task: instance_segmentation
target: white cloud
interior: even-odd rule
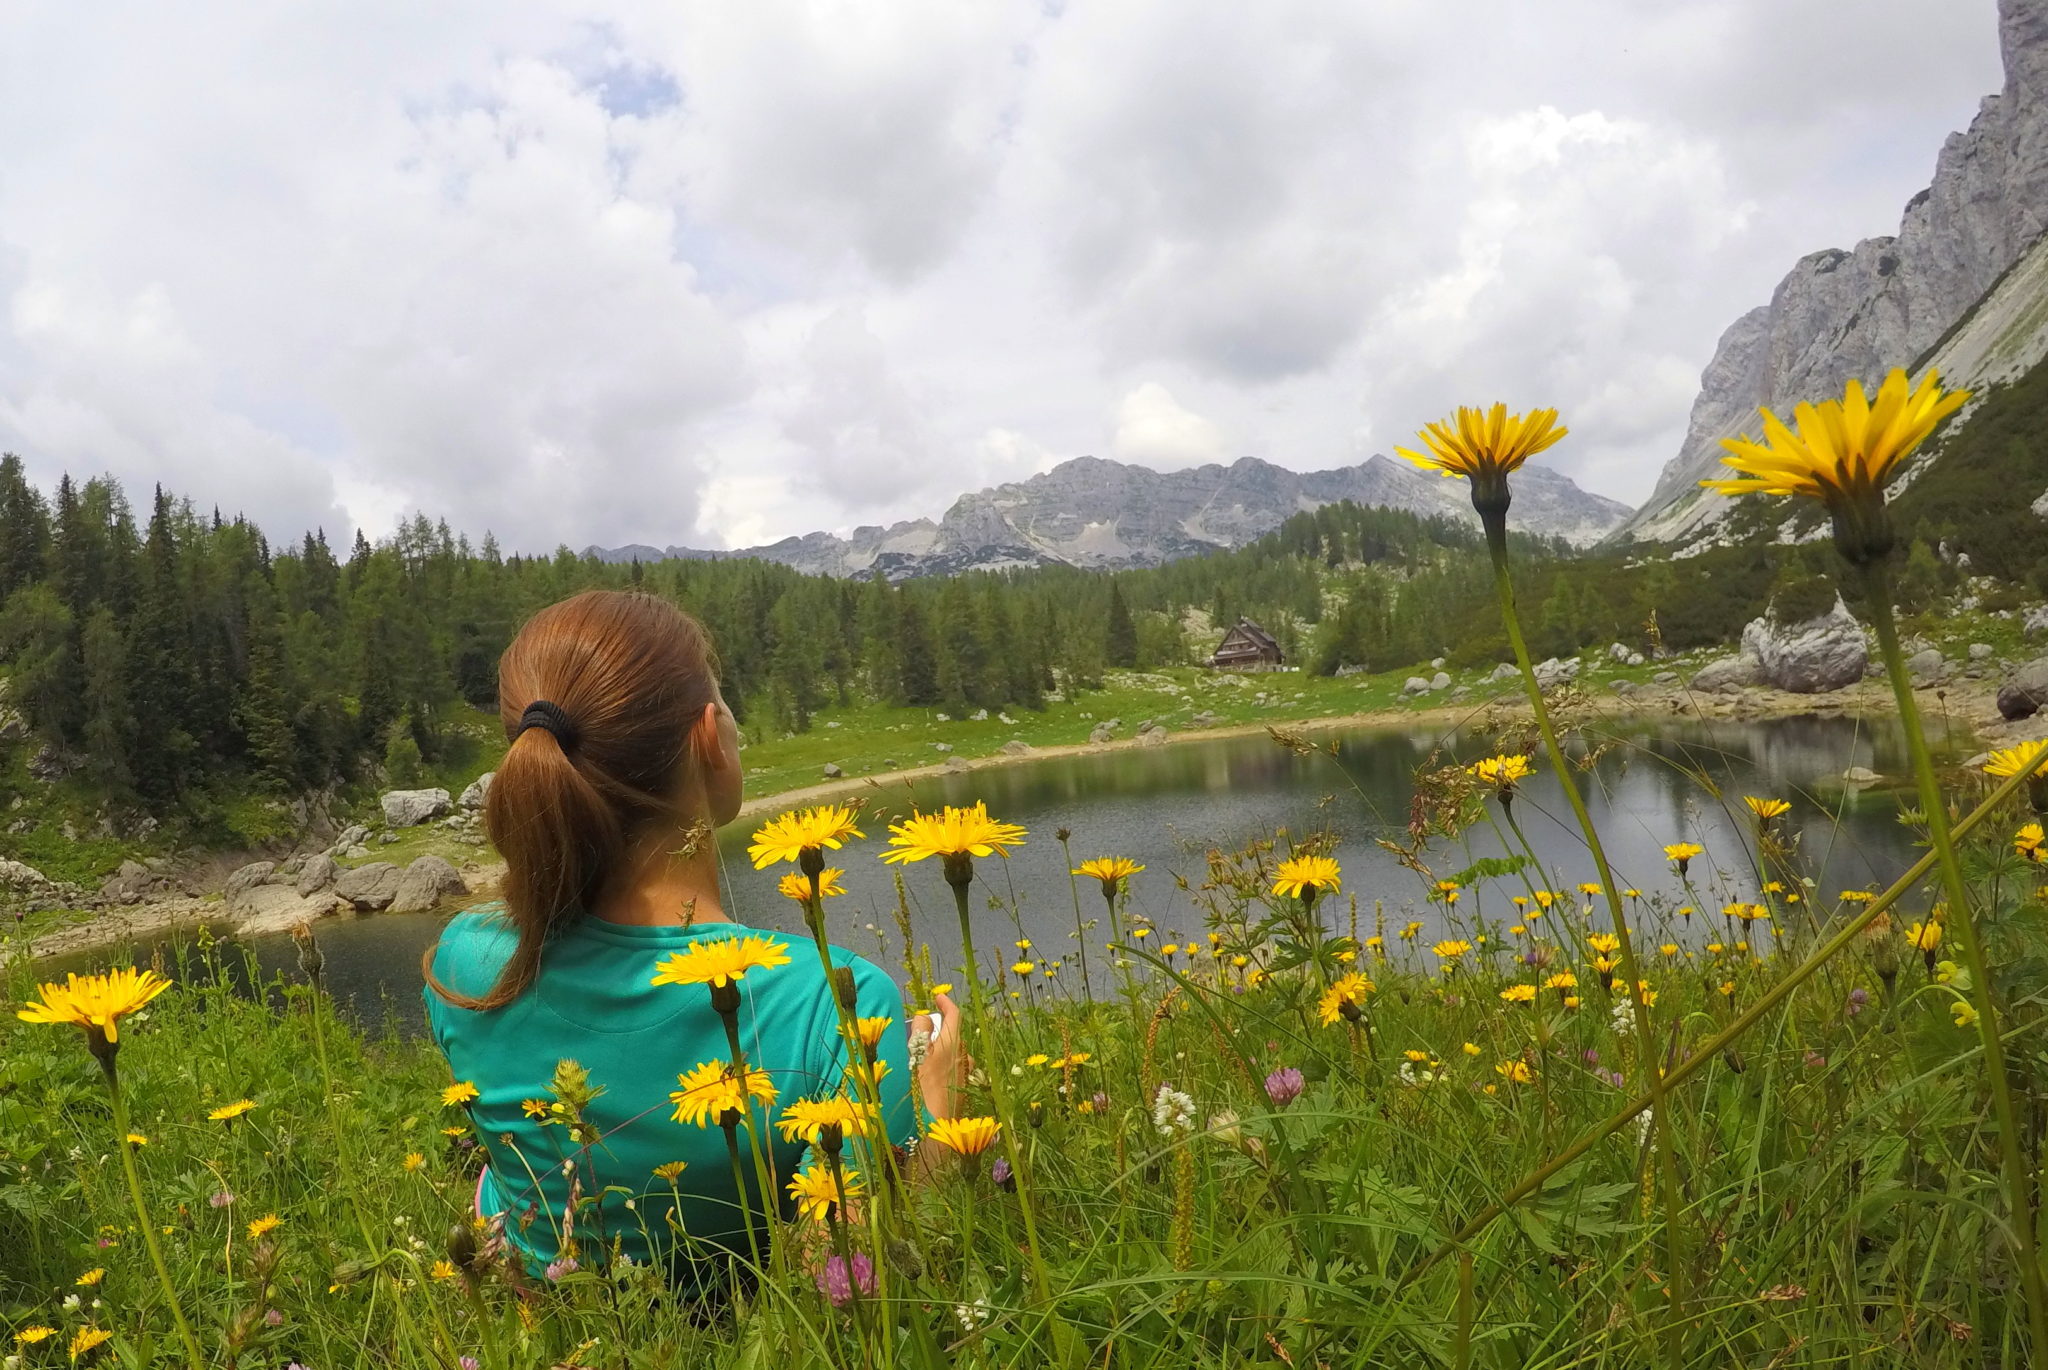
[[[250,513],[281,535],[358,520],[377,532],[414,507],[528,550],[593,541],[732,545],[941,511],[956,493],[1093,451],[1170,466],[1252,453],[1302,469],[1361,459],[1460,401],[1557,404],[1574,431],[1554,460],[1606,493],[1638,498],[1678,443],[1697,377],[1721,331],[1806,251],[1891,230],[1941,142],[1999,82],[1993,0],[1871,0],[1849,33],[1831,0],[1608,0],[1227,4],[1220,0],[909,0],[881,7],[831,0],[627,6],[613,0],[365,1],[344,11],[279,11],[243,0],[102,9],[20,0],[0,52],[0,447],[20,451],[38,477],[105,471]]]
[[[1116,458],[1166,470],[1224,460],[1224,437],[1217,425],[1181,406],[1163,385],[1148,380],[1126,395],[1118,405],[1112,448]]]

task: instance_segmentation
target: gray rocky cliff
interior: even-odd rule
[[[1998,0],[2005,83],[2000,92],[1986,98],[1967,131],[1950,135],[1938,155],[1931,184],[1907,203],[1897,236],[1867,239],[1851,250],[1832,249],[1804,256],[1774,291],[1769,303],[1742,316],[1724,333],[1704,373],[1681,452],[1664,467],[1652,497],[1621,530],[1621,536],[1653,540],[1691,539],[1726,511],[1727,501],[1703,497],[1696,482],[1717,473],[1723,438],[1757,430],[1756,411],[1767,406],[1782,414],[1798,403],[1837,395],[1851,378],[1873,385],[1892,367],[1912,367],[1958,323],[2037,240],[2048,217],[2048,0]]]

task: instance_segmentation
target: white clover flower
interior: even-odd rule
[[[1163,1136],[1171,1136],[1178,1132],[1184,1133],[1193,1130],[1196,1114],[1195,1101],[1187,1094],[1175,1089],[1169,1084],[1162,1082],[1155,1096],[1152,1115],[1156,1130]]]

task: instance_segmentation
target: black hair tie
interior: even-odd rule
[[[539,727],[553,734],[564,751],[574,748],[579,733],[565,711],[551,701],[539,700],[530,704],[523,712],[517,736],[530,728]]]

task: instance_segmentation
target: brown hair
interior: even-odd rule
[[[700,623],[666,600],[638,592],[588,591],[543,609],[527,621],[499,661],[499,711],[510,745],[488,792],[484,815],[487,834],[507,863],[502,895],[518,941],[492,989],[477,999],[452,991],[432,974],[437,947],[428,947],[423,963],[427,983],[449,1004],[483,1011],[507,1005],[535,981],[546,942],[579,919],[621,867],[621,859],[654,821],[672,817],[690,729],[718,694],[711,643]],[[521,725],[531,706],[542,701],[555,705],[566,728]]]

